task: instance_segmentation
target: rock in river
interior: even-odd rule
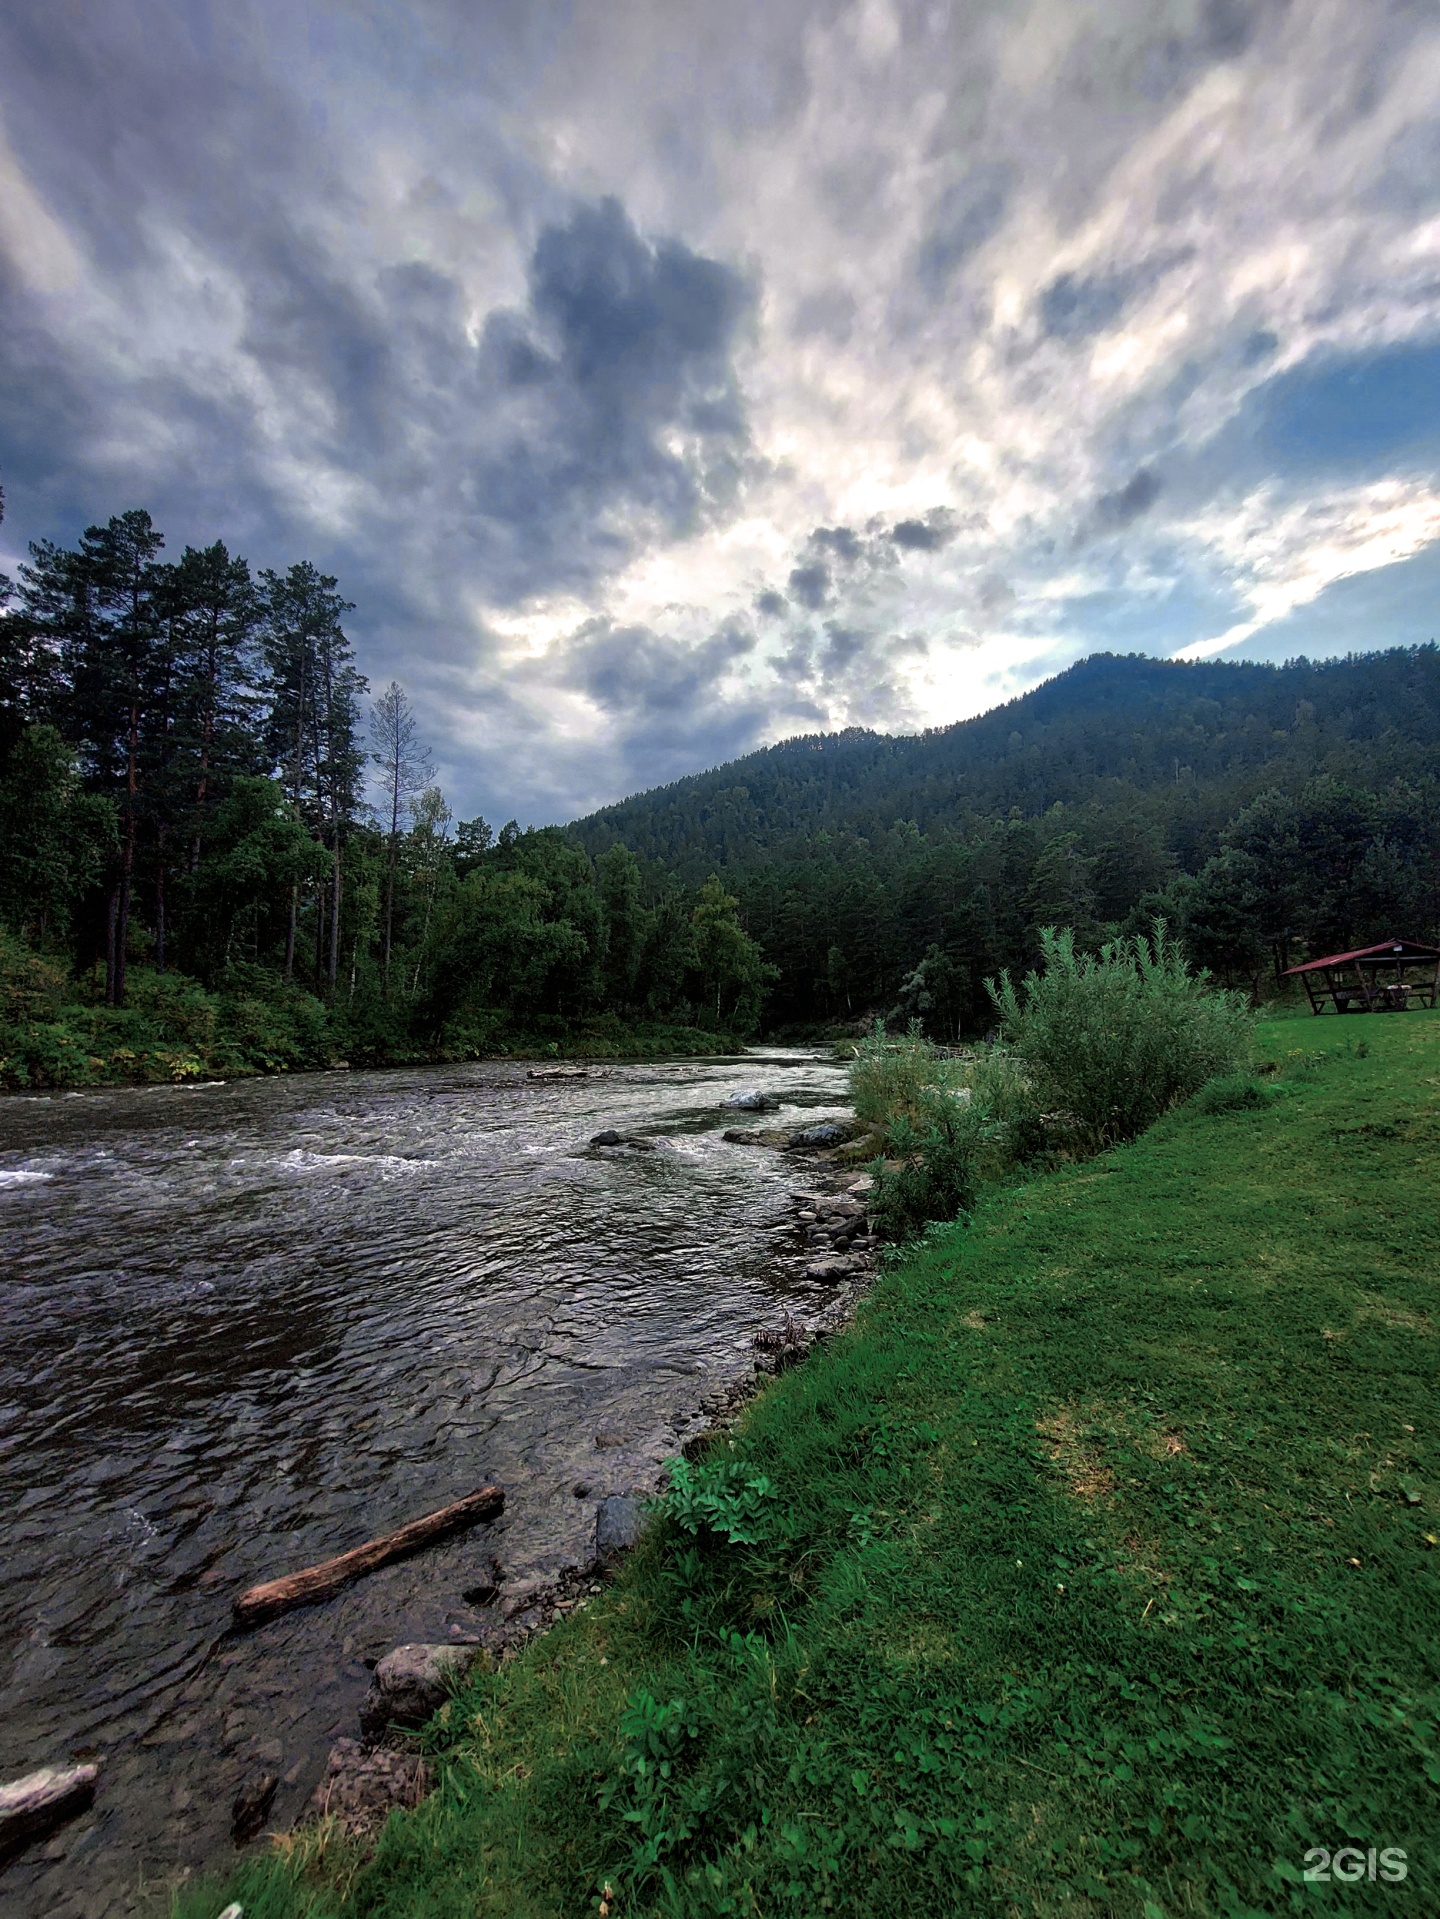
[[[369,1748],[354,1740],[342,1738],[331,1749],[326,1774],[312,1796],[311,1807],[320,1817],[335,1817],[344,1831],[355,1837],[377,1829],[395,1807],[415,1807],[430,1789],[427,1771],[421,1755],[385,1748]]]
[[[853,1125],[838,1121],[824,1121],[796,1132],[789,1137],[790,1148],[823,1148],[843,1144],[853,1136],[854,1129]]]
[[[759,1090],[744,1090],[732,1094],[726,1102],[727,1107],[738,1111],[764,1113],[778,1110],[778,1099]]]
[[[362,1729],[372,1732],[393,1723],[422,1724],[444,1703],[454,1685],[485,1652],[483,1645],[463,1644],[407,1644],[395,1648],[377,1663],[371,1687],[361,1710]]]

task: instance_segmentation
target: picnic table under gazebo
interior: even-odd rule
[[[1314,1014],[1333,1009],[1337,1013],[1408,1010],[1413,1007],[1434,1008],[1440,988],[1440,948],[1397,938],[1355,951],[1323,957],[1288,969],[1281,977],[1299,979],[1305,988]]]

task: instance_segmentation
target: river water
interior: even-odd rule
[[[744,1368],[755,1330],[820,1302],[800,1273],[787,1194],[802,1169],[778,1153],[722,1141],[727,1096],[749,1086],[776,1092],[790,1118],[843,1111],[844,1073],[809,1051],[771,1050],[725,1060],[617,1067],[580,1083],[536,1084],[511,1062],[6,1099],[0,1115],[0,1780],[86,1756],[104,1763],[95,1809],[3,1872],[0,1904],[19,1919],[163,1913],[179,1876],[226,1862],[232,1796],[261,1770],[282,1776],[272,1826],[299,1813],[335,1736],[353,1734],[371,1663],[396,1643],[465,1637],[478,1623],[462,1596],[492,1553],[505,1567],[507,1589],[588,1558],[598,1497],[650,1487],[717,1383]],[[228,1632],[231,1598],[250,1583],[321,1560],[491,1481],[507,1488],[505,1518],[366,1578],[337,1599],[236,1638]],[[607,1127],[655,1137],[655,1151],[594,1149],[588,1138]]]

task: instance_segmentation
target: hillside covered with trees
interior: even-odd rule
[[[922,1018],[935,1038],[973,1032],[993,1019],[985,978],[1034,964],[1043,926],[1072,926],[1082,947],[1165,915],[1200,961],[1226,980],[1264,991],[1276,971],[1302,958],[1402,932],[1426,940],[1440,932],[1440,653],[1432,646],[1281,667],[1093,656],[1027,695],[971,721],[902,739],[860,731],[796,739],[598,812],[572,829],[592,852],[619,839],[646,860],[686,877],[717,871],[741,903],[742,922],[780,972],[768,1015],[778,1025],[885,1010]]]

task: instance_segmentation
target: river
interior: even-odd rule
[[[801,1169],[778,1153],[722,1141],[727,1096],[749,1086],[774,1091],[790,1118],[843,1111],[844,1073],[813,1052],[777,1049],[724,1060],[618,1066],[582,1082],[537,1084],[514,1062],[8,1098],[0,1108],[0,1779],[90,1756],[104,1767],[94,1809],[3,1872],[0,1902],[17,1919],[163,1915],[178,1877],[233,1859],[227,1828],[234,1792],[264,1769],[282,1776],[272,1826],[301,1811],[334,1736],[352,1734],[373,1661],[397,1642],[461,1638],[477,1624],[462,1595],[493,1552],[511,1584],[587,1558],[597,1497],[650,1483],[717,1383],[745,1367],[755,1331],[819,1300],[800,1273],[787,1196]],[[250,1583],[318,1561],[490,1481],[507,1488],[505,1518],[373,1575],[334,1600],[236,1638],[228,1632],[231,1598]],[[655,1151],[598,1151],[589,1136],[608,1127],[655,1137]]]

